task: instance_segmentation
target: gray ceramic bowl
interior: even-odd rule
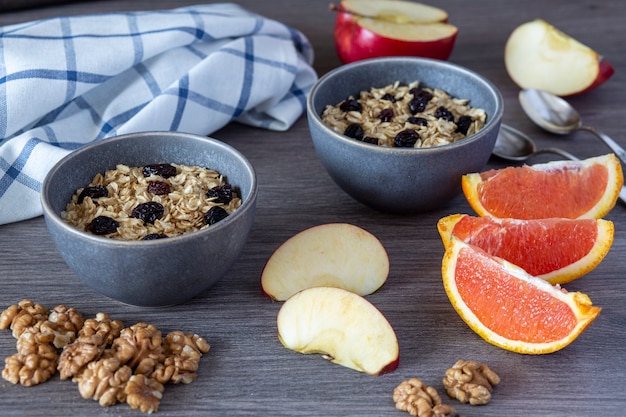
[[[321,77],[313,87],[308,96],[307,111],[309,126],[316,152],[333,180],[346,192],[358,201],[380,211],[400,213],[416,213],[431,210],[442,205],[461,192],[461,177],[467,173],[479,171],[486,163],[490,156],[496,140],[503,112],[503,101],[500,93],[492,83],[474,72],[448,62],[422,58],[391,57],[366,60],[342,66]],[[454,97],[470,99],[470,105],[484,109],[488,117],[486,125],[477,134],[452,144],[428,148],[406,148],[384,147],[361,142],[335,132],[322,121],[321,115],[326,105],[335,105],[351,95],[358,96],[360,91],[383,86],[399,81],[406,84],[417,80],[429,87],[442,89]]]
[[[166,132],[147,132],[121,136],[93,143],[70,154],[57,163],[45,178],[41,190],[41,198],[45,220],[50,234],[63,259],[82,281],[103,295],[128,304],[140,306],[166,306],[185,302],[207,289],[224,276],[240,254],[248,237],[254,218],[257,194],[257,181],[254,169],[244,156],[230,146],[214,139],[189,134]],[[124,241],[101,237],[79,230],[65,222],[60,215],[76,189],[86,186],[96,173],[115,168],[120,163],[130,166],[141,166],[154,163],[174,163],[211,168],[223,174],[242,197],[242,206],[231,215],[208,228],[171,238],[148,241]]]

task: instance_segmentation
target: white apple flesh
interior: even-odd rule
[[[269,258],[261,274],[261,286],[264,293],[271,298],[278,301],[284,301],[299,291],[310,287],[325,286],[339,287],[361,295],[367,295],[373,293],[383,285],[388,277],[390,265],[387,253],[381,242],[371,233],[357,226],[344,223],[329,223],[310,228],[296,234],[282,244]]]
[[[421,23],[444,22],[448,21],[448,15],[445,10],[420,3],[396,0],[343,0],[340,4],[341,8],[363,17],[369,17],[375,19],[379,19],[402,24],[407,23]]]
[[[382,313],[366,299],[349,291],[332,287],[316,287],[301,291],[288,299],[281,308],[277,317],[278,336],[281,343],[288,349],[305,354],[319,354],[334,363],[357,371],[372,375],[379,375],[391,372],[397,368],[399,361],[399,347],[396,335],[392,327]]]
[[[342,62],[347,63],[375,57],[392,56],[418,56],[444,60],[448,59],[454,46],[458,29],[447,22],[448,16],[446,11],[419,3],[393,0],[343,0],[340,4],[336,18],[334,36],[337,52]]]
[[[614,68],[605,59],[592,49],[540,19],[536,19],[518,26],[510,35],[505,45],[505,66],[510,77],[520,88],[532,88],[546,91],[561,96],[571,96],[592,90],[607,81],[614,72]]]

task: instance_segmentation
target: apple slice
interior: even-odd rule
[[[506,43],[504,56],[506,69],[512,80],[521,88],[533,88],[550,92],[560,96],[569,96],[589,91],[606,82],[614,74],[614,69],[609,62],[589,47],[557,29],[542,19],[537,19],[518,26],[511,34]]]
[[[295,235],[283,243],[269,258],[262,272],[261,279],[261,286],[264,293],[271,298],[278,301],[284,301],[297,292],[307,288],[322,286],[340,287],[361,295],[371,294],[381,287],[386,280],[389,272],[389,261],[387,253],[381,242],[374,235],[359,227],[344,223],[329,223],[309,228]]]
[[[391,0],[343,0],[337,9],[337,16],[335,24],[334,37],[337,52],[342,62],[347,63],[369,58],[387,56],[418,56],[445,60],[449,58],[453,48],[458,30],[455,26],[447,23],[448,15],[444,10],[414,2]]]
[[[394,0],[342,0],[339,7],[358,16],[389,21],[402,24],[407,23],[421,23],[444,22],[448,21],[448,14],[445,10],[424,4],[414,2]]]
[[[278,336],[281,343],[288,349],[305,354],[321,354],[330,361],[354,370],[373,375],[379,375],[391,372],[397,368],[399,361],[399,347],[396,335],[392,327],[382,313],[366,299],[349,291],[332,287],[316,287],[301,291],[288,299],[280,309],[277,318]]]

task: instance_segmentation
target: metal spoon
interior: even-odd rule
[[[523,133],[505,124],[502,124],[493,149],[492,154],[504,160],[517,161],[524,161],[536,155],[544,153],[552,153],[557,154],[567,159],[576,161],[580,159],[568,152],[558,148],[551,148],[537,149],[533,140]],[[626,204],[626,187],[622,187],[619,197],[622,203]]]
[[[591,132],[601,139],[616,155],[626,165],[626,151],[620,145],[607,135],[599,131],[592,127],[583,125],[582,120],[578,112],[566,101],[559,97],[541,90],[531,89],[525,89],[520,91],[519,96],[519,101],[523,109],[530,119],[539,126],[548,131],[557,134],[567,134],[577,130],[583,130]]]
[[[505,124],[502,124],[492,153],[499,158],[512,161],[524,161],[536,155],[544,153],[552,153],[557,154],[567,159],[574,160],[580,159],[568,152],[558,148],[550,148],[538,149],[533,141],[523,133]]]

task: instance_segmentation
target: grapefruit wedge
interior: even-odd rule
[[[470,205],[478,215],[502,218],[535,219],[558,217],[565,218],[603,218],[615,205],[624,181],[621,165],[613,153],[580,161],[554,161],[530,166],[510,167],[465,175],[462,179],[463,191]]]
[[[589,297],[585,294],[578,292],[568,292],[541,279],[532,276],[517,266],[499,258],[493,257],[482,250],[453,237],[447,249],[442,262],[442,274],[445,290],[453,307],[470,328],[489,343],[507,350],[525,354],[545,354],[557,351],[569,345],[588,327],[599,314],[601,309],[593,305]]]
[[[600,219],[566,219],[558,218],[521,220],[471,216],[466,214],[454,214],[440,219],[437,227],[445,247],[449,246],[453,236],[467,243],[478,247],[490,254],[504,259],[522,268],[529,274],[547,281],[552,284],[564,284],[582,276],[593,270],[604,258],[611,248],[614,238],[614,225],[611,221]]]

